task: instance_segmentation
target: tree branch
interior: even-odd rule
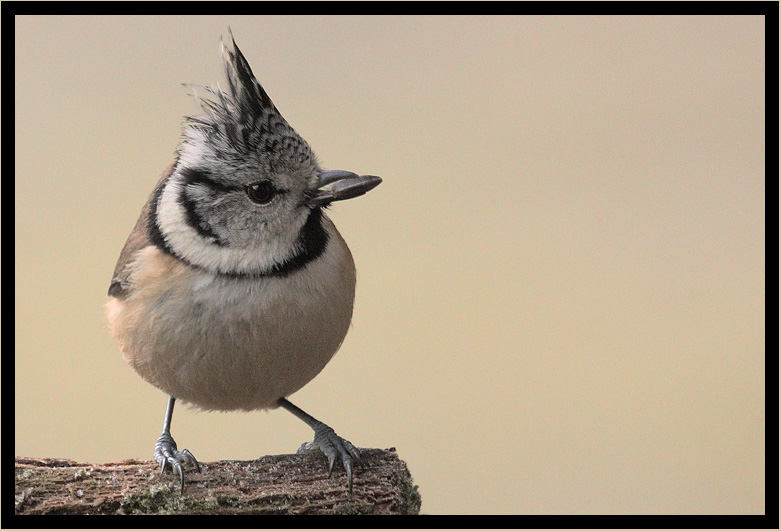
[[[161,477],[158,464],[153,461],[129,460],[101,465],[80,463],[65,459],[41,459],[17,457],[15,461],[15,514],[418,514],[421,498],[405,463],[399,459],[394,448],[384,449],[361,449],[362,462],[355,467],[353,495],[349,496],[344,469],[337,463],[331,478],[327,478],[328,461],[321,452],[267,456],[251,461],[220,461],[201,464],[201,473],[197,473],[189,464],[185,466],[185,492],[180,496],[178,480],[168,471]]]

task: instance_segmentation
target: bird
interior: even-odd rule
[[[105,310],[108,326],[124,358],[139,375],[168,396],[162,431],[153,453],[162,475],[168,468],[178,478],[182,495],[185,487],[185,466],[200,472],[199,462],[188,449],[179,450],[170,430],[176,401],[204,411],[248,411],[283,408],[307,424],[314,432],[314,440],[301,449],[319,449],[327,456],[329,479],[337,461],[343,464],[352,495],[354,464],[360,463],[360,450],[327,425],[291,403],[288,398],[318,375],[342,345],[352,319],[357,271],[350,249],[325,211],[332,203],[361,196],[381,183],[381,177],[342,170],[323,170],[309,144],[288,124],[256,78],[231,33],[229,42],[221,41],[226,85],[199,86],[193,95],[200,105],[200,114],[185,117],[174,159],[155,185],[123,247],[112,276]]]

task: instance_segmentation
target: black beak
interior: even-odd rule
[[[310,207],[327,205],[332,202],[354,198],[362,195],[379,185],[383,180],[377,176],[366,175],[360,176],[351,172],[340,170],[332,170],[319,173],[317,185],[312,196],[308,199],[307,203]],[[329,188],[323,188],[333,183],[336,183]]]

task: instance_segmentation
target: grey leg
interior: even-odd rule
[[[184,475],[181,464],[191,462],[195,467],[197,472],[200,472],[200,467],[197,460],[189,450],[185,449],[178,451],[176,443],[170,433],[171,423],[174,406],[176,399],[171,395],[168,400],[167,408],[162,433],[155,445],[154,456],[155,460],[161,465],[161,472],[162,474],[169,465],[173,472],[179,476],[181,489],[182,494],[184,491]]]

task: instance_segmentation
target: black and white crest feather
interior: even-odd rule
[[[316,157],[307,142],[299,136],[283,117],[253,74],[250,66],[231,35],[230,45],[223,44],[222,48],[227,84],[226,91],[216,87],[203,87],[207,97],[196,96],[205,114],[186,118],[184,124],[184,141],[180,155],[192,148],[210,150],[211,154],[201,154],[225,161],[253,159],[264,170],[270,173],[299,171],[317,167]]]

